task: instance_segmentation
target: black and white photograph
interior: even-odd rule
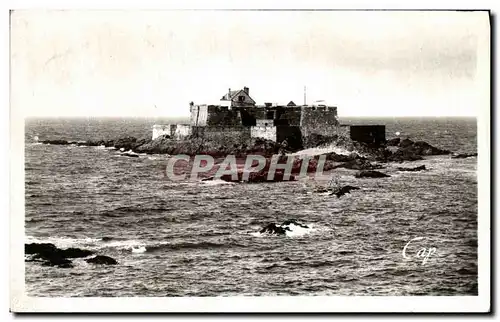
[[[18,9],[10,11],[11,218],[11,311],[16,312],[236,312],[486,312],[490,310],[490,15],[489,11],[431,10],[69,10]]]

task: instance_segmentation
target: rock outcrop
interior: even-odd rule
[[[478,155],[478,153],[463,153],[459,154],[454,154],[450,157],[454,159],[459,159],[473,157],[477,157]]]
[[[364,170],[357,172],[355,175],[356,178],[377,178],[390,177],[390,175],[378,171],[370,170]]]
[[[95,254],[93,251],[77,248],[58,249],[54,244],[48,243],[32,243],[30,244],[25,244],[25,254],[30,256],[27,261],[41,262],[42,266],[53,266],[61,268],[72,268],[73,264],[70,258],[84,258]],[[110,258],[106,256],[95,256],[99,258],[101,257]]]
[[[348,185],[346,186],[340,187],[332,190],[331,193],[331,195],[336,195],[338,199],[339,198],[344,195],[354,190],[358,190],[361,188],[357,187]]]
[[[264,226],[264,227],[258,232],[262,234],[281,235],[286,235],[287,232],[291,232],[292,228],[290,227],[296,226],[302,228],[310,228],[309,226],[302,223],[295,219],[289,219],[280,224],[270,223]]]
[[[377,164],[373,164],[368,161],[364,159],[354,159],[356,160],[349,161],[344,163],[340,165],[335,166],[335,168],[343,168],[355,170],[369,170],[380,169],[385,168],[381,165]]]
[[[272,155],[295,152],[297,148],[284,147],[276,142],[259,138],[252,138],[242,142],[238,140],[229,138],[223,142],[219,140],[212,140],[205,138],[192,136],[183,140],[176,140],[166,136],[161,136],[153,140],[146,138],[139,139],[129,136],[111,140],[92,140],[84,142],[78,142],[62,140],[45,140],[40,142],[48,144],[66,145],[70,144],[112,147],[126,151],[131,151],[135,153],[160,154],[168,154],[173,155],[182,154],[191,155],[203,154],[215,157],[223,157],[227,155],[234,155],[238,158],[253,154],[262,155],[268,157]],[[338,162],[352,162],[356,160],[363,160],[383,162],[397,162],[421,160],[425,156],[450,154],[450,151],[437,148],[423,141],[414,141],[407,139],[394,138],[381,145],[372,145],[351,140],[343,136],[335,135],[331,137],[314,135],[306,141],[306,146],[311,147],[323,146],[327,144],[331,146],[337,146],[353,153],[347,154],[338,154],[333,152],[325,154],[327,163]],[[467,157],[459,154],[456,158]]]
[[[282,235],[286,235],[286,231],[291,231],[291,229],[287,227],[283,227],[274,223],[270,223],[265,226],[259,231],[262,234],[266,233],[269,234]]]
[[[119,263],[114,259],[108,256],[98,255],[97,256],[90,258],[85,261],[88,263],[102,265],[115,265]]]
[[[413,167],[414,168],[398,167],[397,170],[400,171],[405,171],[410,172],[421,171],[426,170],[426,166],[424,165],[421,166]]]

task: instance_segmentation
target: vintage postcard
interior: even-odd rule
[[[10,11],[11,212],[11,311],[16,312],[489,312],[490,306],[490,17],[489,11],[204,10],[45,10],[28,9]]]

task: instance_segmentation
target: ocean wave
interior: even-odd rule
[[[360,154],[355,151],[349,151],[346,149],[342,147],[340,147],[335,144],[334,144],[329,145],[324,147],[319,147],[302,150],[288,155],[293,156],[312,156],[324,154],[333,152],[340,155],[349,155],[353,153]]]
[[[190,242],[168,243],[163,243],[152,246],[146,246],[148,252],[155,252],[165,250],[171,250],[192,249],[200,249],[221,248],[244,247],[246,247],[242,244],[230,243],[223,243],[209,242],[203,241],[201,242]]]
[[[176,243],[168,242],[142,241],[134,239],[128,240],[116,240],[109,238],[92,238],[88,237],[84,238],[56,237],[42,237],[26,236],[25,241],[26,244],[33,243],[51,243],[60,248],[80,247],[94,249],[115,249],[121,251],[129,251],[132,253],[159,252],[168,250],[173,251],[177,250],[194,249],[232,248],[233,247],[246,247],[245,245],[231,242],[211,242],[207,241],[193,242],[180,242]]]
[[[59,237],[43,237],[25,236],[25,243],[29,244],[30,243],[51,243],[60,248],[66,248],[78,246],[86,246],[88,247],[94,245],[102,239],[100,238],[92,238],[88,237],[84,238]]]

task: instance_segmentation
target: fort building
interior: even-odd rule
[[[349,136],[350,127],[339,124],[336,106],[329,106],[321,104],[297,106],[292,100],[286,106],[268,103],[259,106],[252,98],[248,86],[240,90],[228,90],[221,98],[219,104],[214,105],[190,103],[190,124],[154,125],[152,138],[155,139],[164,134],[176,139],[180,139],[192,136],[224,141],[229,138],[245,141],[251,138],[261,138],[281,143],[286,140],[290,146],[300,146],[304,137],[316,134],[327,136],[331,136],[335,134]],[[372,134],[363,135],[365,129],[356,129],[357,137],[365,139],[371,135],[377,137],[377,141],[382,137],[380,128],[375,129],[371,128]],[[382,133],[385,141],[385,126]]]

